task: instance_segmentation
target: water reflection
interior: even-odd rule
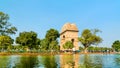
[[[79,65],[80,68],[103,68],[102,65],[102,57],[98,55],[90,55],[86,54],[82,56],[80,56],[84,58],[80,60],[83,60]]]
[[[41,61],[42,59],[42,64],[44,68],[58,68],[58,65],[56,61],[56,57],[55,59],[56,56],[50,55],[52,56],[42,56]]]
[[[78,68],[79,56],[78,54],[73,54],[75,55],[60,55],[60,64],[61,68]]]
[[[40,66],[37,64],[39,64],[38,60],[36,56],[21,56],[19,59],[21,60],[19,62],[15,64],[14,68],[32,68]]]
[[[9,57],[7,56],[0,56],[0,68],[7,68],[8,66]]]
[[[109,55],[103,54],[104,55],[100,54],[87,54],[89,55],[85,54],[86,55],[82,54],[80,55],[78,54],[75,54],[71,55],[57,55],[41,56],[19,56],[21,55],[17,56],[19,55],[4,56],[0,56],[0,68],[120,68],[120,54],[107,54]]]
[[[117,67],[120,68],[120,54],[116,54],[115,57],[116,55],[115,62]]]

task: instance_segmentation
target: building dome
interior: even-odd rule
[[[67,23],[63,25],[61,32],[62,33],[67,30],[78,31],[78,29],[76,25],[75,24]]]

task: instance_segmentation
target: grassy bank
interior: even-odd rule
[[[40,53],[32,53],[28,52],[20,53],[14,53],[4,52],[0,52],[0,56],[3,55],[36,55],[34,56],[39,55],[56,55],[60,53],[54,52],[48,52],[42,53],[44,52]]]
[[[34,56],[41,55],[64,55],[77,54],[116,54],[116,52],[105,53],[101,52],[92,53],[90,52],[87,53],[81,52],[76,53],[72,52],[41,52],[37,53],[29,52],[20,53],[20,52],[13,53],[9,52],[0,52],[0,56],[5,55],[30,55]],[[118,51],[117,54],[120,54]]]

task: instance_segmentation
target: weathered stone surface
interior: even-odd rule
[[[65,23],[67,24],[63,25],[60,35],[60,50],[64,50],[63,45],[64,44],[66,43],[64,42],[71,41],[72,41],[74,46],[75,50],[79,50],[78,41],[78,31],[79,33],[77,26],[75,24]]]

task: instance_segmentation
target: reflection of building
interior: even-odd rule
[[[61,67],[59,68],[78,68],[79,66],[79,54],[75,54],[71,55],[60,55],[60,65]]]
[[[64,42],[71,41],[72,41],[74,46],[75,50],[79,50],[78,43],[78,29],[75,24],[66,23],[62,28],[62,30],[60,34],[60,50],[64,50],[63,45],[64,44],[66,43]]]

